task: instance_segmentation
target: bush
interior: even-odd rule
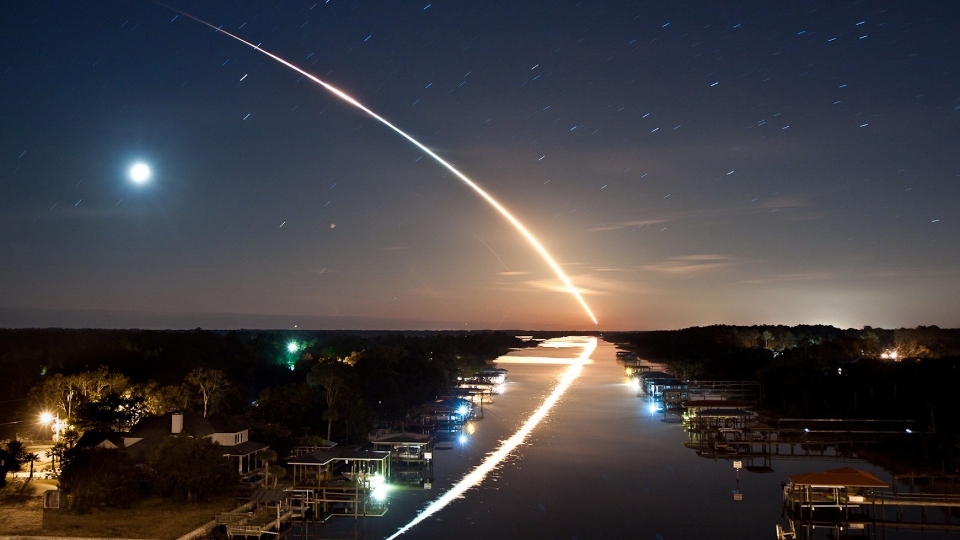
[[[92,448],[73,451],[62,469],[60,480],[60,487],[69,497],[71,510],[82,513],[88,512],[95,507],[103,506],[127,508],[137,498],[138,492],[137,468],[126,452],[118,449]]]
[[[236,489],[238,484],[238,473],[229,459],[224,456],[223,446],[209,439],[180,436],[167,437],[154,450],[149,461],[154,473],[154,488],[160,495],[179,502],[198,501],[211,496],[230,493]]]

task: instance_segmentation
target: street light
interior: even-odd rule
[[[66,423],[59,418],[59,413],[52,413],[45,411],[40,414],[40,423],[43,425],[50,425],[53,432],[53,441],[56,442],[59,440],[61,432],[65,429]]]

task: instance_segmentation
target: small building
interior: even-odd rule
[[[806,508],[825,507],[839,507],[851,505],[858,505],[866,501],[876,491],[890,487],[871,473],[851,467],[846,467],[820,472],[814,472],[790,476],[783,489],[784,504],[796,511]]]
[[[389,452],[391,460],[391,472],[390,481],[408,484],[429,484],[433,476],[433,449],[434,437],[428,434],[408,433],[388,433],[371,439],[374,450]]]

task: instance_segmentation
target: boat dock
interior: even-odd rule
[[[290,504],[290,494],[282,490],[269,490],[262,489],[254,491],[251,497],[251,503],[231,512],[223,512],[215,517],[216,524],[224,526],[226,533],[228,537],[259,538],[265,534],[280,535],[288,526],[294,514],[293,510]]]
[[[777,525],[778,539],[811,538],[813,529],[858,530],[893,528],[945,531],[960,531],[960,524],[954,523],[954,516],[960,508],[960,495],[941,493],[900,493],[872,474],[855,468],[848,467],[832,470],[791,476],[783,486],[783,501],[784,515],[788,521],[787,529]],[[944,517],[933,520],[929,509],[934,509]]]

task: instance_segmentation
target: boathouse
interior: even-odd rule
[[[297,491],[302,497],[302,504],[309,505],[315,516],[321,519],[334,515],[365,516],[383,515],[387,510],[384,490],[391,473],[389,452],[332,448],[294,457],[287,462],[292,468],[293,491]]]
[[[788,477],[789,481],[783,488],[784,504],[795,511],[802,508],[833,507],[862,504],[876,491],[890,487],[871,473],[851,467],[845,467],[821,472],[805,473]]]
[[[371,439],[374,450],[389,452],[391,461],[391,472],[390,481],[399,483],[412,484],[430,483],[432,477],[433,449],[434,437],[428,434],[408,433],[389,433]]]

